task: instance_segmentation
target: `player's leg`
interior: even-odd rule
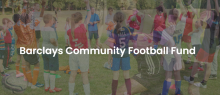
[[[218,64],[217,59],[218,61],[218,55],[219,49],[220,47],[218,46],[217,45],[214,57],[212,64],[211,70],[211,74],[209,78],[210,79],[217,79],[217,74]],[[218,43],[217,42],[217,44],[218,44]]]
[[[127,94],[129,95],[133,95],[131,93],[131,81],[129,75],[129,70],[125,70],[127,71],[123,71],[123,73],[124,77],[127,90]]]
[[[121,58],[117,58],[113,57],[112,65],[111,69],[113,73],[112,84],[112,95],[116,95],[117,87],[118,86],[119,72],[121,60]]]
[[[166,72],[165,75],[165,79],[163,84],[162,95],[168,95],[169,89],[170,88],[172,79],[171,79],[172,77],[172,73],[175,62],[175,58],[172,58],[170,62],[165,61],[168,59],[164,59],[163,62],[163,67]]]
[[[89,47],[91,47],[91,45],[94,33],[91,31],[89,31]]]
[[[71,73],[69,79],[69,95],[73,95],[75,86],[75,79],[77,74],[77,70],[71,70]],[[77,67],[77,69],[78,69],[78,68]]]
[[[136,80],[132,79],[131,80],[131,95],[136,94],[143,92],[147,90],[147,88],[146,88],[138,82]],[[122,87],[121,85],[117,91],[116,95],[124,95],[127,91],[126,84],[123,84]]]
[[[211,67],[212,63],[206,63],[206,65],[204,66],[206,66],[204,78],[202,82],[200,82],[204,85],[206,85],[207,82],[211,73]]]
[[[19,55],[21,56],[22,69],[24,76],[24,80],[27,81],[26,68],[26,63],[24,58],[23,55]]]
[[[26,68],[27,74],[26,72],[27,76],[27,77],[30,83],[32,83],[31,88],[34,89],[39,87],[43,87],[44,85],[45,84],[41,84],[37,82],[38,77],[39,73],[39,65],[40,67],[39,60],[39,55],[38,54],[34,54],[30,55],[27,54],[23,55],[23,56],[26,62]],[[34,65],[33,75],[33,79],[31,73],[30,65]]]
[[[81,69],[81,76],[83,80],[83,86],[85,94],[86,95],[90,95],[90,86],[88,76],[88,68],[87,71],[82,71]]]
[[[112,86],[112,95],[116,95],[117,88],[118,84],[119,75],[119,71],[113,71],[113,75]]]
[[[49,60],[46,54],[42,54],[43,61],[44,67],[44,75],[45,87],[45,91],[49,91],[50,86],[49,81],[50,83],[50,75],[49,64]]]
[[[8,74],[5,74],[4,71],[3,61],[4,57],[4,50],[0,50],[0,70],[1,76],[8,76]]]
[[[29,83],[28,82],[28,86],[32,86],[32,76],[30,67],[30,63],[25,60],[26,65],[25,63],[26,67],[25,65],[26,71],[26,76]],[[27,55],[23,55],[25,56]],[[24,57],[24,58],[25,58],[26,57]]]
[[[77,55],[71,54],[69,56],[69,65],[71,72],[69,79],[69,95],[73,95],[75,86],[75,80],[77,73],[78,68],[78,64],[77,61],[78,63]]]
[[[81,75],[83,82],[83,86],[85,94],[86,95],[90,95],[90,85],[88,77],[89,63],[89,55],[87,54],[80,54],[82,55],[77,55],[78,59],[79,59],[79,63],[81,74]]]
[[[166,71],[165,77],[166,75],[166,77],[164,81],[163,86],[162,95],[168,95],[169,89],[171,85],[171,82],[172,78],[171,80],[172,76],[172,71]]]
[[[5,76],[4,70],[3,61],[4,60],[0,59],[0,71],[2,76]]]
[[[94,36],[94,37],[96,41],[96,47],[99,48],[100,48],[99,45],[99,41],[98,43],[99,39],[98,41],[99,37],[98,31],[95,31]]]
[[[10,54],[10,48],[9,44],[5,44],[5,54],[4,52],[5,55],[4,56],[3,65],[6,70],[9,70],[10,68],[8,66],[9,59],[10,57],[9,58]]]
[[[180,95],[178,94],[182,94],[180,93],[181,91],[181,81],[180,70],[176,70],[178,71],[174,71],[175,81],[175,85],[176,89],[175,94]]]
[[[34,89],[38,87],[43,87],[43,84],[39,84],[37,81],[39,73],[39,68],[40,70],[39,66],[40,68],[40,63],[38,61],[38,63],[34,65],[33,75],[32,82],[32,87],[30,88]]]
[[[130,57],[125,57],[127,58],[121,58],[121,60],[122,68],[120,68],[124,71],[123,72],[124,77],[127,90],[127,94],[130,95],[131,95],[131,82],[129,74],[129,70],[131,69],[130,64]]]
[[[25,75],[21,73],[20,74],[19,67],[20,67],[21,55],[17,55],[17,59],[15,64],[16,68],[16,77],[21,77]]]
[[[185,80],[190,83],[193,84],[194,82],[194,78],[198,71],[198,68],[200,64],[200,62],[198,62],[195,58],[194,61],[192,69],[191,74],[189,77],[185,76],[184,75],[184,80]]]
[[[49,75],[50,80],[49,78],[50,84],[50,93],[62,91],[62,89],[60,88],[55,87],[55,85],[56,81],[55,83],[56,75],[56,71],[60,70],[59,69],[59,58],[57,53],[54,57],[53,54],[50,55],[47,55],[49,60],[48,64],[49,62],[48,66],[49,64],[50,77]]]
[[[192,48],[191,42],[186,42],[187,48],[190,49]],[[191,56],[193,55],[189,54],[188,53],[188,58],[187,63],[190,63],[191,61]]]

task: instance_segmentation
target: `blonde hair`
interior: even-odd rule
[[[71,32],[74,39],[74,34],[75,24],[82,20],[83,18],[82,14],[79,12],[75,12],[77,13],[72,14],[71,19]]]
[[[43,16],[43,20],[45,24],[48,24],[50,20],[54,19],[52,18],[54,17],[50,14],[46,14]]]
[[[3,18],[2,20],[2,24],[6,25],[4,24],[6,24],[5,21],[6,19],[7,23],[12,22],[13,23],[10,19],[6,18]]]
[[[70,20],[70,17],[67,17],[66,19],[66,23],[67,21],[69,24]]]

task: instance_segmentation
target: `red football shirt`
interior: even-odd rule
[[[77,49],[84,48],[88,48],[88,43],[86,33],[87,31],[84,25],[84,24],[79,25],[75,30],[74,28],[74,38],[79,40],[75,41],[73,41],[73,38],[71,33],[71,29],[70,28],[67,32],[68,37],[69,35],[70,46],[71,44],[72,49],[79,48]]]
[[[187,14],[187,18],[189,18],[187,22],[189,23],[186,23],[183,35],[187,35],[187,37],[189,33],[193,31],[193,29],[192,25],[194,16],[191,14],[193,13],[188,11]]]
[[[167,16],[166,14],[165,17],[163,12],[161,15],[156,14],[154,20],[154,30],[157,31],[164,31],[162,30],[166,29],[165,20],[166,22]],[[159,28],[160,27],[162,28]]]

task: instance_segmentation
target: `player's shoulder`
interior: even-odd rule
[[[41,31],[53,31],[55,30],[51,27],[43,27],[42,26]]]

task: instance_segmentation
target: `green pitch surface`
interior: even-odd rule
[[[90,80],[91,95],[106,95],[111,93],[112,71],[104,68],[103,65],[108,59],[108,55],[90,55],[89,82]],[[58,40],[59,48],[63,48],[64,50],[65,45],[64,34],[65,32],[64,27],[66,19],[66,17],[70,16],[71,13],[74,13],[74,11],[69,12],[67,11],[60,11],[62,12],[58,12],[58,35],[59,39]],[[216,80],[209,80],[207,83],[207,88],[205,89],[201,88],[199,89],[200,95],[219,95],[220,91],[219,88],[220,86],[220,75],[218,75],[219,78]],[[53,95],[68,95],[68,88],[69,74],[66,74],[62,71],[58,71],[57,74],[61,75],[61,78],[56,79],[56,87],[62,88],[63,90],[62,91],[57,93],[53,93]],[[190,95],[188,94],[188,90],[189,84],[185,81],[183,79],[183,75],[189,76],[191,71],[191,70],[186,69],[193,64],[188,64],[190,65],[186,65],[186,68],[184,71],[181,71],[182,81],[182,84],[181,89],[184,94],[185,95]],[[23,95],[49,95],[50,93],[44,91],[44,87],[41,88],[32,90],[31,88],[27,88]],[[80,95],[84,95],[82,79],[80,74],[78,74],[76,78],[75,83],[76,83],[74,92],[79,94]],[[100,43],[103,43],[107,39],[106,32],[106,25],[102,24],[104,25],[99,25],[100,33]],[[131,55],[131,65],[130,76],[131,78],[134,74],[138,73],[137,68],[137,63],[135,59]],[[68,55],[64,53],[63,55],[59,55],[59,62],[60,66],[65,66],[69,64],[69,60],[68,62],[69,57]],[[40,71],[38,79],[38,83],[39,82],[44,84],[43,71],[44,73],[43,66],[43,60],[40,54]],[[145,33],[149,33],[151,29],[153,20],[151,19],[146,15],[145,22],[145,26],[147,26],[143,29],[146,30]],[[118,88],[122,85],[124,84],[123,72],[121,70],[120,72],[120,76],[119,81]],[[2,84],[0,84],[0,95],[12,95],[14,94],[9,93],[3,89],[1,89]],[[199,77],[195,78],[197,82],[201,81],[203,77],[204,73],[205,72],[199,72]],[[153,10],[149,10],[147,13],[153,17],[154,17],[155,13]],[[11,19],[12,15],[0,15],[0,19],[6,17],[10,19]],[[13,61],[16,61],[17,54],[15,53],[13,57]],[[10,65],[10,66],[14,71],[15,69],[15,64]],[[95,46],[95,42],[94,39],[91,45],[92,45],[93,48]],[[184,42],[181,47],[186,48],[186,44]],[[187,55],[183,55],[183,59],[187,60]],[[84,18],[85,16],[85,11],[82,11],[83,15]],[[54,12],[45,12],[45,14],[48,13],[54,14]],[[40,41],[40,48],[42,44],[42,38]],[[129,12],[124,12],[127,13],[126,17],[128,17]],[[43,24],[45,23],[41,22],[41,26],[45,25]],[[220,73],[220,67],[217,68],[219,68],[218,73]],[[102,47],[108,47],[104,45],[104,43]],[[21,68],[21,64],[20,67],[20,71],[22,72]],[[218,59],[218,62],[220,62],[220,59]],[[8,72],[7,70],[4,72]],[[191,59],[194,60],[194,58]],[[106,16],[106,11],[105,14]],[[0,80],[1,82],[1,77]],[[163,80],[165,79],[160,79]],[[160,92],[159,90],[158,93]],[[140,94],[135,94],[138,95]]]

